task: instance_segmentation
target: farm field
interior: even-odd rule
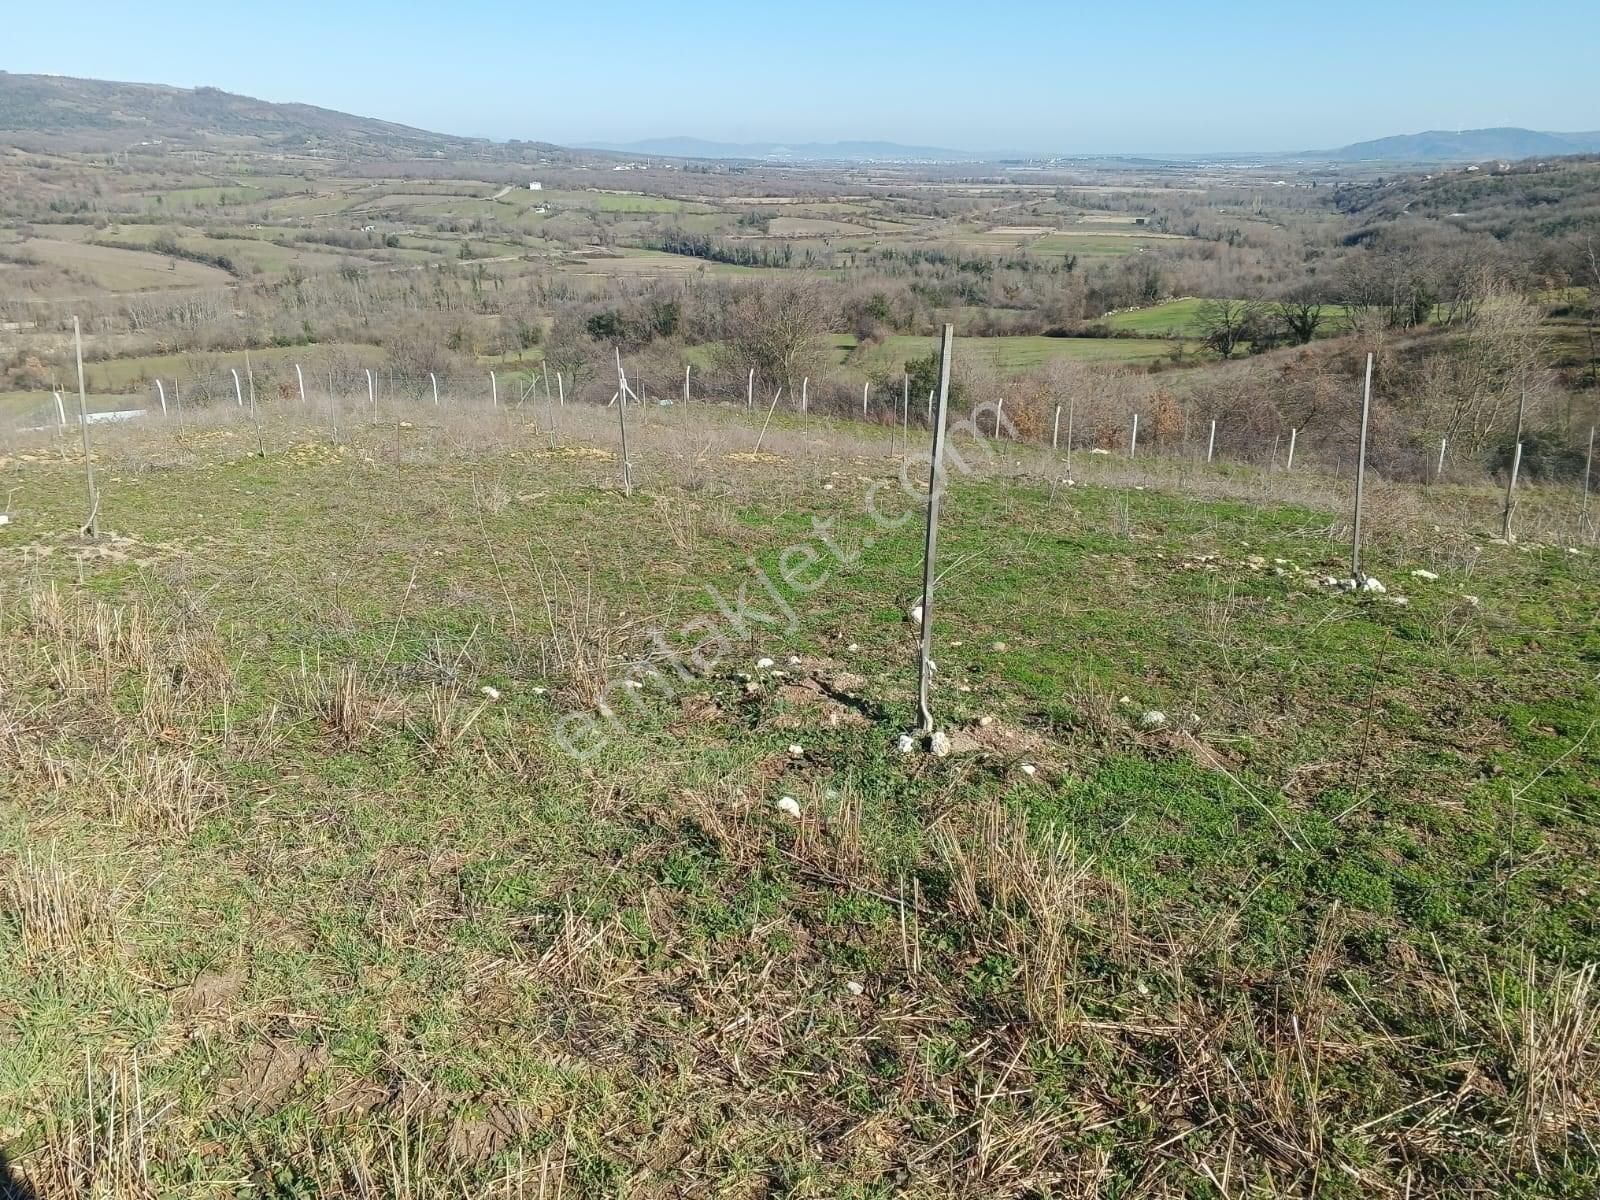
[[[1529,493],[1523,545],[1492,545],[1492,489],[1388,489],[1374,497],[1367,564],[1389,593],[1349,596],[1316,581],[1344,569],[1347,492],[1333,481],[1090,458],[1068,489],[1049,455],[954,443],[968,464],[944,503],[934,704],[958,751],[944,759],[894,746],[915,721],[913,600],[920,577],[921,523],[884,436],[779,417],[757,457],[757,422],[704,410],[636,413],[634,495],[618,487],[612,413],[575,404],[560,412],[556,449],[534,415],[396,409],[335,439],[274,410],[261,436],[222,412],[191,430],[118,430],[99,441],[102,540],[80,540],[82,468],[45,442],[10,469],[10,524],[0,529],[0,659],[5,756],[0,921],[17,949],[0,961],[0,1142],[54,1195],[78,1191],[81,1145],[113,1115],[136,1131],[100,1166],[155,1194],[205,1194],[252,1179],[304,1196],[405,1168],[416,1195],[476,1194],[510,1179],[566,1195],[759,1194],[779,1177],[791,1196],[1052,1195],[1092,1179],[1122,1195],[1197,1194],[1226,1173],[1238,1192],[1305,1192],[1329,1177],[1348,1195],[1492,1188],[1511,1195],[1582,1195],[1600,1181],[1600,1157],[1576,1134],[1590,1096],[1573,1076],[1528,1074],[1581,995],[1597,945],[1596,551],[1568,552],[1569,493]],[[1528,1108],[1533,1087],[1561,1089],[1550,1108]]]
[[[1151,339],[1061,338],[1038,336],[1001,336],[962,338],[962,352],[1004,373],[1016,373],[1036,368],[1052,361],[1120,363],[1147,363],[1171,356],[1176,348],[1192,354],[1198,350],[1198,343],[1168,343]],[[937,352],[936,339],[896,335],[849,357],[850,365],[859,369],[900,370],[906,361]]]
[[[209,265],[175,259],[134,248],[119,248],[46,238],[34,238],[26,243],[27,250],[41,261],[74,274],[61,278],[60,289],[63,294],[76,295],[96,286],[110,292],[123,292],[190,287],[213,287],[228,284],[232,278],[227,272]]]

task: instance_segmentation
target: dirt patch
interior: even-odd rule
[[[241,970],[235,969],[224,972],[203,974],[175,996],[172,1003],[174,1016],[192,1018],[216,1014],[227,1008],[245,988],[248,976]]]
[[[217,1098],[221,1107],[234,1113],[272,1110],[279,1107],[306,1083],[309,1077],[327,1068],[330,1057],[325,1046],[310,1046],[294,1041],[271,1041],[254,1045],[248,1052],[238,1074],[219,1088]]]
[[[784,704],[784,710],[774,719],[774,727],[781,729],[815,728],[820,725],[832,728],[867,725],[871,723],[867,715],[858,707],[838,698],[845,693],[832,689],[821,681],[808,679],[782,685],[777,689],[776,696]]]

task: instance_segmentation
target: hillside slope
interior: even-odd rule
[[[157,139],[177,144],[240,144],[247,148],[340,152],[353,155],[481,153],[494,144],[485,140],[452,136],[298,103],[272,103],[207,87],[188,89],[160,85],[0,72],[0,132],[78,140],[90,135],[117,144]]]

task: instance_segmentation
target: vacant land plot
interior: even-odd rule
[[[62,278],[58,294],[75,295],[83,293],[86,285],[114,292],[129,292],[171,288],[217,286],[231,283],[234,279],[226,271],[204,264],[180,260],[132,248],[118,248],[50,238],[34,238],[26,243],[26,249],[40,261],[75,273],[80,279]]]
[[[635,495],[617,488],[608,413],[568,409],[555,451],[540,425],[482,412],[435,428],[420,408],[339,448],[322,431],[272,424],[262,457],[248,428],[105,449],[104,541],[78,540],[75,464],[23,463],[0,540],[1,761],[0,875],[0,1142],[42,1195],[274,1193],[281,1195],[856,1196],[1591,1195],[1600,1177],[1593,1144],[1592,961],[1600,953],[1594,557],[1556,546],[1488,547],[1475,517],[1458,524],[1409,493],[1374,524],[1370,564],[1391,594],[1350,597],[1315,582],[1339,566],[1341,493],[1307,480],[1297,498],[1271,499],[1250,480],[1207,482],[1089,463],[1086,487],[1052,487],[1045,467],[966,478],[946,500],[935,709],[959,745],[947,759],[894,749],[915,718],[910,602],[920,575],[920,524],[869,521],[915,510],[884,447],[784,421],[756,462],[753,426],[681,427],[678,416],[639,413]],[[575,758],[560,747],[600,700],[618,723]],[[783,588],[797,546],[811,547],[804,593]],[[667,658],[704,640],[697,672]]]

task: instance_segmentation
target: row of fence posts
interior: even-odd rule
[[[1374,359],[1369,353],[1364,377],[1361,428],[1356,469],[1352,548],[1352,575],[1359,584],[1363,579],[1360,567],[1361,524]],[[1522,438],[1527,400],[1525,388],[1519,403],[1512,457],[1502,514],[1502,539],[1513,540],[1513,519],[1524,446]],[[627,450],[626,400],[644,403],[628,381],[618,347],[615,354],[619,387],[613,402],[618,404],[624,490],[631,497],[633,468]],[[264,453],[253,371],[246,351],[244,381],[237,368],[230,368],[237,407],[245,409],[248,386],[248,410],[258,434],[258,453]],[[87,459],[89,439],[85,382],[81,356],[81,329],[75,317],[75,350],[77,358],[80,416]],[[1581,518],[1587,520],[1597,430],[1591,427],[1583,477]],[[903,377],[900,419],[902,453],[909,449],[909,374]],[[556,399],[551,390],[547,362],[540,369],[546,391],[552,449],[556,442]],[[88,467],[90,510],[84,529],[92,534],[99,514],[91,463]],[[1071,479],[1074,407],[1070,400],[1067,409],[1066,473]],[[783,390],[781,386],[774,395],[755,446],[759,454]],[[1210,418],[1205,462],[1214,462],[1217,444],[1218,420]],[[1051,442],[1052,452],[1059,451],[1063,405],[1055,405]],[[330,374],[329,388],[330,416],[334,440],[338,440],[338,403]],[[1135,457],[1138,450],[1140,413],[1133,413],[1127,456]],[[376,391],[372,369],[363,368],[373,420],[377,419]],[[1291,428],[1285,471],[1292,471],[1297,448],[1298,427]],[[295,363],[297,392],[303,406],[309,403],[302,366]],[[692,396],[692,365],[686,363],[682,398],[687,406]],[[491,408],[499,409],[498,373],[489,371]],[[1434,480],[1442,478],[1449,438],[1442,437]],[[156,379],[157,398],[164,416],[169,413],[165,383]],[[66,413],[60,390],[53,391],[60,427],[65,431]],[[993,436],[1001,436],[1004,399],[996,402]],[[427,373],[434,406],[441,405],[437,374]],[[799,412],[807,412],[809,377],[802,380]],[[863,385],[862,416],[869,416],[871,381]],[[754,368],[747,375],[747,407],[753,407]],[[936,388],[927,397],[927,420],[933,425]],[[564,378],[558,370],[556,380],[560,407],[565,405]],[[540,381],[536,374],[519,397],[524,403]],[[172,399],[181,427],[183,406],[175,386]],[[1271,462],[1275,467],[1280,434],[1273,450]],[[894,423],[891,419],[891,454],[894,448]]]

